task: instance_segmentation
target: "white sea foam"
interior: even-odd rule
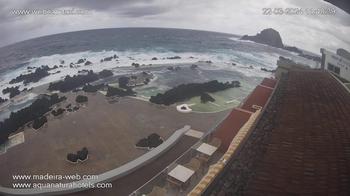
[[[177,53],[168,51],[150,50],[126,51],[110,51],[105,51],[95,52],[89,51],[67,54],[58,54],[30,59],[28,65],[6,73],[1,76],[0,85],[0,91],[9,86],[21,85],[20,89],[36,87],[45,84],[62,79],[67,75],[76,75],[80,71],[84,69],[96,72],[106,69],[111,69],[117,74],[123,73],[117,68],[120,67],[131,66],[132,63],[147,64],[164,64],[193,63],[200,61],[212,61],[213,63],[203,67],[206,69],[226,69],[236,71],[241,73],[248,77],[254,76],[259,77],[269,77],[272,75],[268,72],[260,71],[262,67],[269,69],[276,69],[276,62],[280,54],[276,53],[256,52],[243,52],[235,50],[225,50],[208,53]],[[53,73],[59,70],[61,73],[53,74],[40,80],[39,82],[29,84],[25,86],[20,83],[11,85],[9,85],[9,81],[21,74],[25,74],[29,73],[27,67],[39,67],[43,65],[47,65],[52,68],[55,65],[60,65],[61,60],[65,60],[64,67],[49,71]],[[75,63],[82,58],[94,63],[92,65],[86,66],[82,65],[77,68],[70,68],[69,63]],[[291,58],[297,62],[308,63],[304,58],[288,53],[287,57]],[[110,61],[100,62],[102,58],[113,56],[115,53],[118,57],[116,62],[115,58]],[[178,55],[182,59],[166,59],[169,57],[173,57]],[[154,56],[159,60],[151,60]],[[237,65],[233,67],[232,62]],[[253,68],[249,68],[251,65]]]
[[[248,40],[243,40],[239,39],[242,37],[230,37],[229,39],[233,41],[237,41],[244,42],[253,43],[260,44],[255,42],[254,41]]]

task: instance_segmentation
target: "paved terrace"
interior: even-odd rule
[[[113,186],[112,190],[110,189],[94,189],[72,194],[69,195],[92,195],[90,196],[99,195],[127,195],[138,188],[160,172],[167,166],[169,165],[179,157],[194,144],[199,140],[184,135],[184,138],[168,152],[163,155],[153,162],[122,178],[112,182]],[[212,136],[219,138],[222,142],[220,149],[221,152],[225,152],[232,139],[237,133],[237,132],[249,118],[252,113],[256,111],[253,106],[264,107],[276,84],[276,80],[265,78],[260,85],[257,86],[241,107],[233,109],[227,117],[217,128],[214,132]],[[189,187],[182,195],[192,189],[194,185]]]
[[[328,195],[350,195],[350,94],[327,72],[312,70],[291,70],[288,75],[282,77],[263,115],[247,140],[216,181],[207,191],[205,195]]]
[[[195,143],[199,140],[192,137],[185,136],[180,141],[180,142],[164,155],[153,162],[122,178],[112,182],[114,188],[110,189],[95,189],[69,194],[72,195],[127,195],[142,185],[172,162],[181,155]],[[214,137],[219,137],[222,141],[222,148],[220,151],[224,152],[237,132],[248,119],[253,112],[255,112],[254,106],[263,107],[270,95],[277,81],[273,79],[264,79],[261,85],[257,86],[250,96],[247,98],[242,106],[233,110],[228,117],[218,128],[214,133]]]

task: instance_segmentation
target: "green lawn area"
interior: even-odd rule
[[[224,91],[213,93],[209,93],[215,100],[215,102],[213,102],[201,103],[199,95],[198,97],[194,97],[190,99],[187,101],[180,103],[179,104],[185,103],[191,105],[190,107],[193,111],[198,112],[215,112],[222,111],[228,109],[230,109],[238,106],[242,100],[241,93],[240,95],[238,94],[241,90],[237,88],[238,89],[229,89]]]

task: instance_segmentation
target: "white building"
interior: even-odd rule
[[[328,70],[336,74],[342,78],[348,80],[346,81],[350,81],[350,60],[347,59],[325,49],[321,48],[320,53],[321,51],[322,57],[321,68],[324,69]]]

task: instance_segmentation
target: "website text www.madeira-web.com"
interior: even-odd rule
[[[36,174],[29,175],[27,174],[17,174],[11,176],[15,182],[12,183],[12,188],[19,189],[27,189],[31,188],[42,189],[57,189],[62,188],[66,189],[75,188],[96,188],[101,189],[108,188],[112,188],[112,183],[102,182],[98,182],[98,175],[84,175],[74,174],[66,175]]]

